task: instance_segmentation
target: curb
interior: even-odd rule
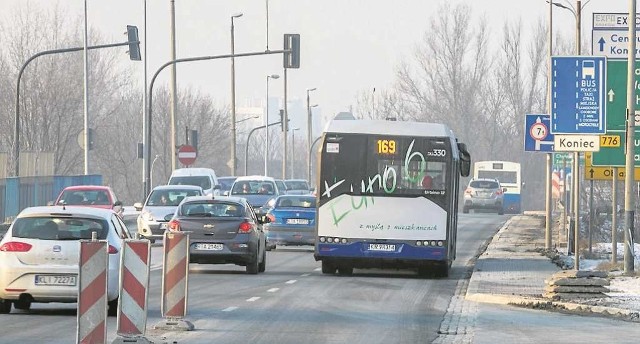
[[[594,314],[621,319],[634,322],[640,322],[640,312],[613,307],[588,305],[570,302],[557,301],[541,298],[518,296],[486,294],[477,293],[475,294],[468,294],[464,299],[481,303],[496,304],[514,306],[536,309],[542,309],[563,311],[575,314]]]

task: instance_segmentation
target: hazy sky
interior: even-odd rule
[[[288,71],[289,84],[288,93],[289,99],[306,98],[306,88],[316,87],[311,102],[318,105],[325,118],[356,105],[356,96],[361,92],[386,89],[393,83],[395,68],[402,59],[408,59],[416,45],[426,33],[430,17],[437,15],[442,1],[432,0],[175,0],[176,14],[177,54],[179,58],[230,53],[230,16],[241,11],[244,16],[235,20],[235,48],[237,53],[264,51],[266,47],[266,3],[269,7],[269,49],[274,50],[282,48],[283,33],[300,33],[302,46],[301,69]],[[107,42],[90,42],[90,44],[101,44],[127,40],[123,34],[127,24],[137,25],[143,38],[144,0],[88,0],[88,25],[99,30]],[[450,4],[467,3],[473,8],[474,16],[485,15],[489,20],[495,42],[500,43],[502,25],[507,21],[523,21],[526,34],[537,21],[548,17],[548,4],[543,0],[450,0]],[[237,106],[244,106],[252,102],[260,107],[265,97],[266,74],[282,74],[282,56],[236,58]],[[210,94],[222,104],[230,104],[230,61],[218,60],[181,64],[178,68],[178,87],[192,87]],[[169,61],[170,35],[170,0],[147,0],[148,66],[150,77],[162,63]],[[583,0],[583,41],[591,41],[591,12],[628,12],[628,0]],[[554,8],[554,30],[574,31],[574,16],[566,10]],[[70,16],[80,16],[83,12],[84,1],[59,0]],[[6,21],[15,6],[23,6],[27,0],[0,0],[3,9],[0,15],[0,20]],[[270,96],[283,96],[282,78],[270,83]],[[55,0],[29,0],[32,7],[51,7]],[[123,63],[134,64],[142,81],[142,62],[130,62],[123,49]],[[158,83],[166,83],[169,78],[168,69],[161,74]],[[563,3],[575,5],[575,1],[559,0]]]

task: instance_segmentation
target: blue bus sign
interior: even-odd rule
[[[606,132],[605,91],[606,81],[606,58],[601,56],[580,56],[576,57],[552,57],[552,93],[551,134],[602,134]]]
[[[525,151],[536,152],[554,152],[554,135],[550,133],[549,129],[550,125],[550,115],[546,114],[525,114],[525,132],[524,139],[525,137],[524,145]]]

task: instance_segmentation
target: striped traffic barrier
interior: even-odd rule
[[[87,241],[81,240],[80,245],[79,287],[77,320],[77,343],[81,344],[85,344],[105,343],[106,339],[107,295],[108,241]]]
[[[124,239],[120,265],[120,280],[119,293],[120,297],[118,306],[117,323],[117,332],[118,336],[113,343],[151,343],[144,336],[146,328],[148,291],[149,282],[150,244],[149,240]]]
[[[184,232],[174,232],[166,231],[164,235],[162,292],[161,299],[161,311],[164,319],[153,328],[157,329],[172,330],[182,330],[189,331],[194,329],[193,324],[184,318],[187,311],[187,300],[189,261],[189,234]]]

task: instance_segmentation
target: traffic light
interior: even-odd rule
[[[300,64],[300,34],[284,34],[284,50],[290,50],[290,52],[285,52],[283,56],[283,68],[299,68]]]
[[[282,110],[279,110],[280,122],[281,127],[281,131],[284,131],[284,120],[283,118],[284,114],[284,110],[280,109]]]
[[[141,59],[140,44],[138,36],[138,31],[137,26],[127,25],[127,32],[129,47],[129,51],[128,51],[131,60],[140,61]]]
[[[189,130],[189,138],[188,143],[192,146],[193,146],[197,153],[198,149],[198,131],[196,130]]]
[[[94,132],[92,128],[88,128],[88,150],[93,150],[94,148]]]

